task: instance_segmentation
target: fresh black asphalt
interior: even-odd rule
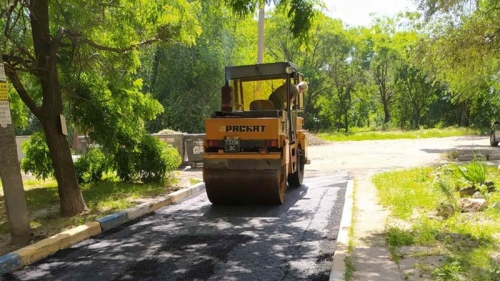
[[[333,175],[306,179],[302,187],[287,190],[285,203],[280,206],[212,206],[204,192],[182,202],[159,209],[155,212],[82,242],[13,273],[2,276],[3,280],[57,280],[80,281],[100,280],[104,281],[141,280],[295,280],[328,281],[342,212],[348,176],[342,172]]]

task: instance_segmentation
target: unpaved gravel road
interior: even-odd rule
[[[454,137],[422,139],[408,139],[392,140],[336,142],[331,144],[318,146],[311,146],[309,150],[309,159],[311,159],[311,164],[306,167],[307,176],[312,176],[326,174],[341,170],[347,171],[354,176],[360,176],[369,172],[380,171],[397,168],[406,168],[437,163],[447,160],[442,156],[448,151],[473,147],[485,149],[489,149],[489,141],[488,137],[483,137],[469,136],[467,137]]]
[[[455,137],[420,139],[409,139],[366,141],[353,141],[324,143],[320,145],[309,146],[308,157],[312,162],[305,169],[305,178],[327,175],[339,171],[346,171],[355,176],[361,176],[367,173],[382,171],[397,168],[405,168],[438,163],[447,160],[443,157],[446,152],[459,149],[471,148],[471,147],[483,149],[498,149],[500,153],[500,147],[496,148],[489,148],[489,137],[471,136],[466,136],[462,137]],[[181,173],[185,179],[192,177],[202,179],[202,174],[201,169],[188,169]]]

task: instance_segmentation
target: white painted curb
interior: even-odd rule
[[[143,216],[151,212],[152,212],[152,208],[153,204],[149,203],[143,203],[135,207],[127,209],[125,211],[128,215],[128,217],[129,221]]]
[[[353,202],[353,180],[349,180],[346,188],[344,205],[339,231],[337,238],[337,242],[336,249],[334,254],[332,267],[330,275],[329,281],[345,281],[345,270],[346,272],[345,259],[347,254],[349,241],[349,230],[351,227],[352,214]]]

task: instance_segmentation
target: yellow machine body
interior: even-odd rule
[[[269,95],[274,88],[284,83],[282,79],[276,79],[276,75],[286,77],[296,78],[292,82],[298,83],[301,78],[296,72],[294,76],[286,72],[287,63],[277,63],[262,66],[269,66],[276,74],[270,75],[272,79],[262,74],[262,69],[255,71],[252,67],[248,72],[242,71],[238,79],[233,80],[229,79],[226,87],[231,87],[232,108],[217,112],[205,120],[205,130],[203,172],[203,177],[208,197],[213,204],[244,204],[248,203],[275,204],[280,204],[284,202],[287,188],[301,186],[303,180],[304,166],[307,160],[307,146],[305,132],[303,128],[304,119],[298,115],[303,105],[303,96],[298,97],[292,110],[276,110],[264,99],[265,95]],[[243,80],[251,81],[252,85],[261,85],[248,87],[248,83],[242,83]],[[272,84],[265,81],[274,81],[275,85],[269,89],[264,88]],[[257,94],[256,88],[262,91]],[[251,89],[244,90],[246,86]]]

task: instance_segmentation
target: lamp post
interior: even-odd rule
[[[259,13],[258,32],[258,60],[257,60],[259,64],[263,63],[264,42],[264,27],[265,5],[264,5],[259,9]]]

